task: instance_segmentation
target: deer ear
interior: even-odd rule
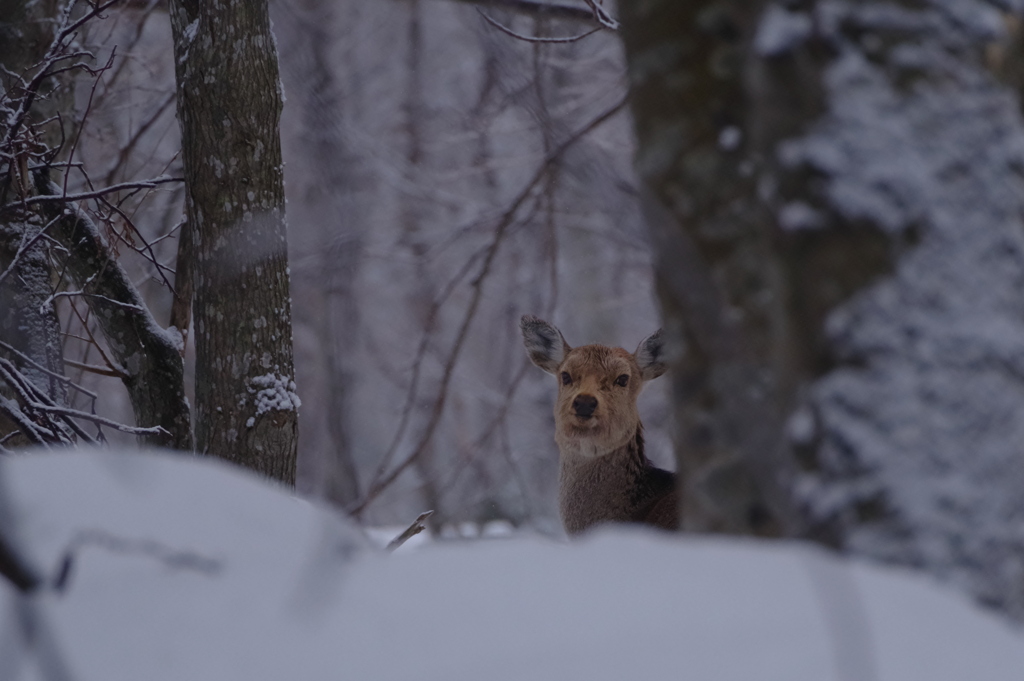
[[[523,315],[520,322],[520,327],[527,352],[532,362],[541,369],[552,374],[557,374],[560,365],[571,348],[566,342],[558,329],[544,321],[532,315]]]
[[[665,341],[663,333],[660,329],[642,341],[633,355],[641,371],[641,377],[644,382],[657,378],[665,372],[668,367],[665,356]]]

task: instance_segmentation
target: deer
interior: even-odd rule
[[[528,357],[537,367],[558,378],[558,393],[554,408],[556,445],[559,451],[559,510],[565,531],[572,537],[598,524],[614,522],[643,524],[670,530],[678,529],[679,498],[674,473],[655,467],[645,454],[643,431],[636,402],[643,385],[666,372],[664,339],[660,330],[644,339],[633,354],[622,348],[594,344],[571,348],[556,327],[532,315],[524,315],[519,322]]]

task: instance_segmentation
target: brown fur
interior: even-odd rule
[[[669,529],[678,528],[678,500],[674,474],[654,467],[645,455],[643,435],[636,402],[643,383],[660,375],[665,371],[660,332],[645,339],[634,353],[601,345],[570,347],[556,328],[532,316],[523,316],[521,327],[528,354],[536,365],[559,378],[559,391],[555,406],[556,440],[560,455],[559,504],[564,527],[569,534],[576,534],[602,522],[636,522]]]

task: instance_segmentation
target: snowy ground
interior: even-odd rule
[[[795,544],[676,537],[626,529],[606,530],[570,545],[530,536],[494,541],[425,544],[416,549],[387,556],[333,514],[216,462],[179,456],[94,452],[0,458],[0,522],[41,572],[55,578],[69,553],[74,558],[63,588],[25,600],[0,581],[0,679],[18,681],[46,679],[119,680],[343,679],[468,681],[668,678],[800,681],[962,681],[972,679],[1019,681],[1024,675],[1024,633],[920,575],[836,559],[816,549]],[[34,646],[24,640],[25,623],[34,623]]]

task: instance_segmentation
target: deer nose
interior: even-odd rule
[[[588,418],[592,416],[597,406],[598,402],[597,398],[591,395],[581,394],[574,399],[572,406],[575,413],[578,417]]]

